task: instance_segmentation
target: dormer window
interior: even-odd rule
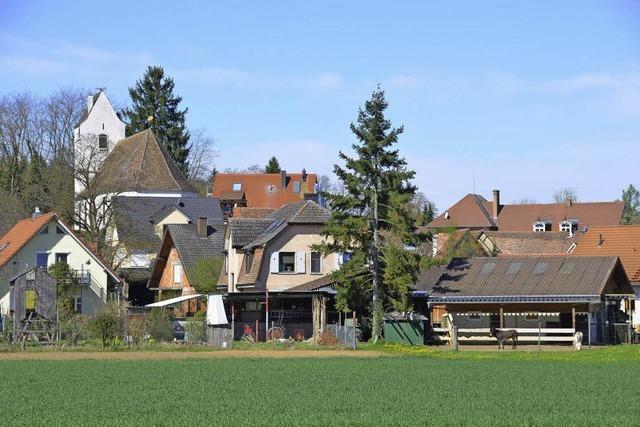
[[[105,134],[100,134],[98,137],[98,147],[101,151],[105,151],[108,150],[108,136]]]
[[[544,232],[551,231],[551,224],[550,222],[542,221],[537,221],[533,223],[533,231],[536,232]]]
[[[232,187],[232,191],[236,192],[237,191],[241,191],[241,183],[233,183]]]
[[[571,237],[574,235],[577,230],[578,226],[578,222],[576,221],[565,220],[561,222],[560,221],[559,228],[561,232],[566,232],[568,236]]]

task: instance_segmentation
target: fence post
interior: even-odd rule
[[[275,350],[275,340],[273,335],[274,329],[274,322],[272,319],[271,324],[271,336],[272,346],[272,350]]]
[[[357,345],[356,332],[356,313],[357,312],[353,311],[353,350],[356,350]]]
[[[538,313],[538,350],[539,354],[541,350],[541,324],[540,313]]]
[[[591,348],[591,312],[589,308],[588,310],[587,316],[588,324],[588,346],[590,350]]]
[[[459,350],[458,343],[458,327],[456,326],[452,326],[452,337],[454,349],[454,351],[458,351]]]

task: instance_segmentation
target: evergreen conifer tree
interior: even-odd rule
[[[325,253],[347,254],[341,268],[334,274],[339,286],[336,300],[337,308],[343,311],[355,310],[372,318],[372,340],[376,341],[382,335],[382,318],[384,311],[391,309],[404,310],[409,308],[408,289],[415,281],[419,272],[419,255],[404,249],[405,244],[417,244],[415,229],[415,219],[409,208],[409,202],[417,189],[410,183],[416,173],[407,169],[406,162],[394,147],[404,127],[392,128],[391,122],[384,115],[388,105],[383,92],[379,87],[359,111],[357,123],[350,126],[358,141],[352,147],[355,153],[354,158],[340,151],[339,156],[344,162],[345,166],[334,165],[334,172],[344,186],[344,192],[337,194],[323,194],[332,209],[332,217],[323,230],[326,242],[315,247]]]
[[[135,86],[128,89],[133,107],[123,110],[123,114],[128,122],[126,132],[130,135],[151,128],[158,139],[185,175],[188,175],[189,133],[186,128],[185,119],[188,108],[182,110],[178,107],[183,98],[173,93],[175,84],[171,77],[165,76],[163,68],[159,66],[149,66],[141,79],[137,81]]]
[[[275,156],[273,156],[268,162],[265,168],[265,173],[269,173],[271,174],[276,173],[280,173],[281,172],[281,168],[279,162]]]

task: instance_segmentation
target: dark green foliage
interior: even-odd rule
[[[197,311],[193,317],[188,318],[185,324],[185,341],[191,344],[200,344],[206,342],[206,313],[201,311]]]
[[[269,174],[279,173],[281,172],[281,168],[279,162],[275,156],[273,156],[269,161],[266,166],[265,169],[265,173],[271,173]]]
[[[58,262],[49,267],[49,274],[56,279],[57,285],[57,302],[60,318],[68,318],[74,315],[74,303],[73,298],[78,288],[77,278],[67,263]]]
[[[522,425],[572,426],[585,425],[637,425],[640,402],[630,390],[635,389],[640,371],[637,355],[622,360],[607,349],[602,357],[590,358],[600,350],[543,354],[468,352],[430,357],[408,356],[365,358],[219,358],[211,360],[159,360],[1,361],[0,372],[6,392],[0,402],[0,416],[14,425],[67,425],[72,420],[85,425],[324,425],[394,426],[455,425],[483,426]]]
[[[117,302],[111,301],[93,316],[89,323],[89,328],[94,338],[99,338],[104,349],[108,343],[113,342],[117,337],[122,337],[124,324],[120,311],[120,307]]]
[[[129,88],[129,92],[133,106],[124,110],[123,115],[128,120],[127,129],[127,135],[131,135],[149,128],[153,130],[154,134],[164,146],[172,158],[184,173],[188,176],[189,133],[186,128],[185,119],[188,108],[180,110],[179,105],[183,98],[172,93],[175,85],[172,77],[166,77],[163,68],[158,66],[149,66],[141,79],[137,81],[135,87]]]
[[[147,325],[146,326],[146,330],[153,339],[160,341],[169,341],[173,340],[173,330],[171,324],[171,317],[168,311],[158,308],[153,308],[146,318]]]
[[[435,219],[436,213],[436,208],[434,203],[430,201],[427,201],[423,206],[421,218],[421,225],[426,225],[433,221]]]
[[[402,252],[404,244],[417,244],[415,233],[415,216],[410,212],[409,204],[416,189],[410,182],[416,174],[406,168],[406,162],[394,147],[403,128],[394,128],[384,114],[388,106],[383,90],[378,89],[359,111],[357,123],[350,126],[358,141],[352,147],[356,155],[352,157],[340,151],[339,155],[346,167],[335,165],[334,172],[345,188],[341,194],[323,194],[332,209],[332,217],[322,232],[331,242],[316,247],[324,252],[353,252],[352,259],[336,274],[339,284],[337,303],[342,310],[353,310],[370,315],[374,314],[373,329],[374,340],[381,334],[381,311],[408,304],[406,292],[409,285],[415,282],[419,269],[419,255]],[[381,278],[377,294],[373,285],[377,276]],[[374,233],[380,233],[380,241],[375,243]],[[370,305],[362,305],[363,301],[370,301]]]
[[[623,190],[622,199],[624,203],[624,207],[622,219],[622,224],[636,224],[640,223],[640,193],[634,186],[630,184],[626,190]]]
[[[194,277],[190,277],[190,285],[199,293],[210,293],[215,292],[221,270],[224,264],[224,257],[220,256],[212,256],[197,259],[195,265]]]

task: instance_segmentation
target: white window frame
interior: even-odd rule
[[[81,295],[74,295],[73,299],[74,311],[76,313],[82,313],[82,299]]]
[[[181,263],[175,263],[174,262],[172,271],[173,277],[173,284],[182,284],[182,267]],[[176,273],[178,273],[178,279],[176,282]]]
[[[236,192],[237,191],[242,191],[242,183],[232,183],[232,191]]]
[[[566,220],[559,222],[559,230],[568,234],[569,238],[573,236],[577,230],[577,224],[571,221]]]

